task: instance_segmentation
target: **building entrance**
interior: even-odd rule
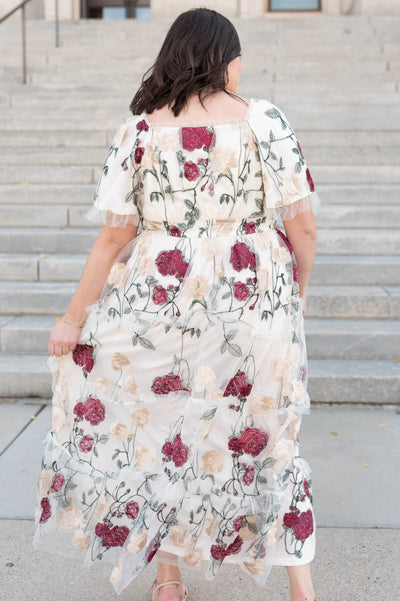
[[[292,10],[303,11],[317,11],[321,10],[321,0],[269,0],[269,11],[288,11]]]
[[[150,0],[81,0],[81,18],[117,19],[136,18],[146,18],[146,13],[150,11]]]

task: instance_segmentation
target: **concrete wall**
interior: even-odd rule
[[[240,0],[216,0],[210,1],[204,0],[200,2],[196,0],[151,0],[151,9],[153,17],[168,18],[174,18],[180,13],[195,7],[201,6],[206,8],[210,8],[222,13],[229,18],[238,16]],[[247,0],[251,3],[255,2],[255,0]]]
[[[365,15],[387,15],[400,16],[400,0],[354,0],[353,7],[350,14]]]
[[[174,18],[181,12],[200,5],[206,7],[215,9],[230,18],[239,16],[252,17],[265,15],[269,0],[215,0],[211,1],[203,0],[151,0],[152,15],[156,18]],[[333,16],[343,14],[366,15],[395,15],[400,16],[400,0],[321,0],[322,14]],[[33,0],[26,6],[27,18],[37,18],[54,19],[55,5],[54,0]],[[60,19],[80,19],[80,0],[59,0],[59,7]],[[4,14],[16,5],[17,0],[0,0],[0,15]],[[20,10],[11,19],[20,19]],[[277,15],[288,14],[290,13],[273,13]]]
[[[44,11],[43,0],[33,0],[26,5],[26,14],[27,18],[44,18]],[[18,4],[18,0],[0,0],[0,16],[3,16]],[[9,19],[21,19],[21,11],[19,10]]]

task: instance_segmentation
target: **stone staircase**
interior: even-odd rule
[[[400,402],[400,58],[400,19],[391,17],[331,17],[309,16],[298,18],[280,17],[236,20],[243,47],[241,92],[244,96],[268,98],[283,110],[297,133],[323,203],[317,216],[318,249],[307,298],[306,330],[309,361],[309,390],[313,402],[394,404]],[[154,58],[169,24],[165,21],[92,21],[62,22],[61,26],[62,47],[53,48],[54,23],[34,20],[27,24],[29,85],[20,85],[20,24],[16,21],[3,24],[0,30],[1,77],[0,92],[0,144],[3,152],[0,167],[0,398],[50,397],[50,376],[46,365],[48,336],[57,316],[62,315],[73,293],[87,254],[99,231],[85,220],[114,130],[129,113],[128,106],[144,72]]]

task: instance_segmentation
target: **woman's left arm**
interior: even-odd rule
[[[306,211],[304,212],[298,212],[292,219],[283,221],[287,237],[293,248],[298,268],[300,295],[304,302],[303,316],[306,308],[306,291],[315,259],[317,243],[317,235],[315,219],[313,211]]]

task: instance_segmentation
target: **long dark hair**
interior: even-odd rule
[[[222,90],[235,97],[239,97],[226,89],[229,63],[241,54],[241,47],[236,29],[228,19],[216,11],[204,8],[197,8],[185,12],[179,15],[171,26],[154,63],[143,75],[141,84],[129,107],[134,116],[145,112],[149,114],[167,104],[175,116],[178,116],[192,94],[198,94],[201,105],[206,97]]]

